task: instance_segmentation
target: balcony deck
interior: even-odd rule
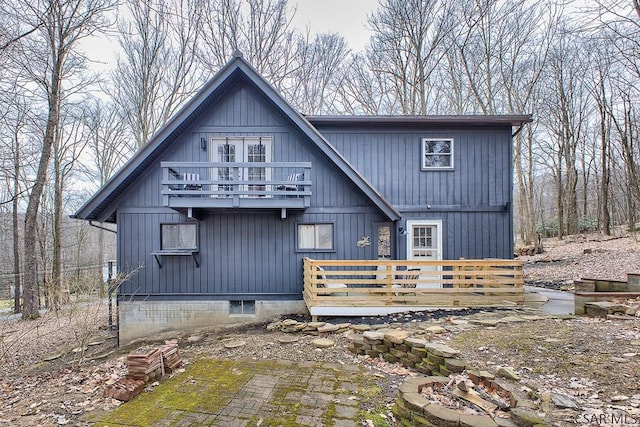
[[[286,209],[305,209],[310,206],[311,186],[311,162],[161,162],[162,177],[161,184],[161,193],[164,206],[177,209],[184,208],[217,209],[281,209],[286,216]]]
[[[509,306],[524,304],[524,278],[521,261],[507,260],[482,260],[402,261],[398,260],[386,261],[313,260],[304,258],[304,282],[303,297],[311,315],[315,318],[319,316],[357,316],[380,315],[409,311],[420,311],[431,308]]]

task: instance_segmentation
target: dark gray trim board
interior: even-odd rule
[[[516,126],[520,126],[527,123],[531,123],[533,119],[531,115],[440,115],[402,116],[380,115],[368,115],[352,116],[348,115],[340,116],[325,116],[312,115],[304,117],[313,125],[339,125],[343,126],[352,125],[365,125],[369,127],[377,125],[391,125],[396,126],[417,125],[422,127],[427,126],[445,126],[454,128],[460,126],[492,126],[496,125],[501,126],[507,125]]]
[[[118,301],[122,302],[153,301],[222,301],[231,300],[254,301],[298,301],[303,299],[301,293],[263,294],[237,294],[233,293],[215,294],[204,294],[200,293],[196,294],[166,293],[160,293],[156,294],[149,294],[145,295],[139,294],[118,294]]]

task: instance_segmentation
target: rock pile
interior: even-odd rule
[[[353,325],[350,323],[346,323],[334,324],[326,322],[300,322],[293,319],[276,320],[268,325],[267,326],[267,330],[272,331],[278,331],[286,333],[298,333],[298,332],[310,335],[319,335],[325,333],[341,333],[350,329]]]
[[[350,343],[349,350],[357,355],[367,355],[374,358],[381,356],[390,363],[400,363],[406,367],[427,375],[441,375],[446,376],[464,371],[467,362],[458,358],[459,352],[443,344],[431,342],[425,339],[411,336],[411,332],[399,329],[381,329],[374,331],[366,331],[361,334],[352,333],[347,337]]]

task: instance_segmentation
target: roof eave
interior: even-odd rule
[[[390,115],[368,115],[334,116],[310,115],[305,117],[312,125],[369,125],[373,124],[400,125],[468,125],[489,126],[504,125],[519,126],[526,123],[531,123],[533,119],[532,115],[528,114],[522,115],[430,115],[412,116]]]

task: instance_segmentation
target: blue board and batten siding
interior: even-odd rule
[[[512,128],[532,121],[530,116],[300,116],[241,55],[236,54],[200,91],[75,214],[75,218],[118,223],[118,268],[123,273],[133,273],[118,289],[120,339],[124,342],[165,330],[194,328],[239,321],[238,315],[252,321],[272,319],[276,314],[304,311],[302,258],[341,260],[373,260],[382,255],[397,259],[408,259],[408,242],[429,245],[434,239],[413,239],[406,229],[437,237],[442,232],[442,245],[433,245],[430,253],[445,258],[512,258],[511,152]],[[211,138],[232,137],[265,137],[271,158],[265,158],[266,183],[264,188],[245,183],[217,184],[220,166]],[[453,138],[454,170],[421,170],[422,138]],[[190,249],[161,248],[161,223],[189,222],[198,224],[198,247],[194,257]],[[299,223],[333,223],[333,249],[301,252],[297,247]],[[235,178],[248,157],[229,159]],[[424,246],[411,254],[425,257]],[[378,254],[378,237],[382,239],[383,254]]]
[[[315,126],[403,215],[403,220],[414,219],[443,220],[443,257],[447,259],[511,258],[513,253],[511,198],[512,190],[511,149],[511,128],[507,126],[496,127],[486,126],[469,126],[452,129],[439,126],[415,128],[385,126],[375,129],[350,126]],[[425,171],[421,166],[421,146],[423,138],[452,138],[454,142],[454,168],[450,170]],[[406,257],[406,245],[399,242],[397,256],[402,259]]]
[[[245,86],[237,86],[229,91],[212,109],[160,155],[155,167],[148,168],[118,201],[119,265],[125,271],[136,270],[136,274],[119,290],[122,295],[144,298],[150,295],[170,299],[189,298],[194,295],[215,299],[300,299],[302,288],[302,259],[306,256],[322,259],[376,259],[374,245],[358,249],[356,242],[363,236],[375,236],[375,224],[386,220],[345,175],[299,131],[274,109],[267,101]],[[201,149],[200,138],[208,140],[214,136],[262,136],[272,138],[272,160],[279,162],[312,162],[311,180],[313,184],[310,208],[304,211],[289,211],[283,221],[279,211],[199,211],[199,269],[190,256],[163,256],[161,269],[151,253],[160,249],[160,223],[186,221],[184,215],[162,206],[160,161],[209,161],[210,151]],[[334,224],[334,250],[327,252],[301,252],[296,250],[296,224],[300,222],[329,222]]]

